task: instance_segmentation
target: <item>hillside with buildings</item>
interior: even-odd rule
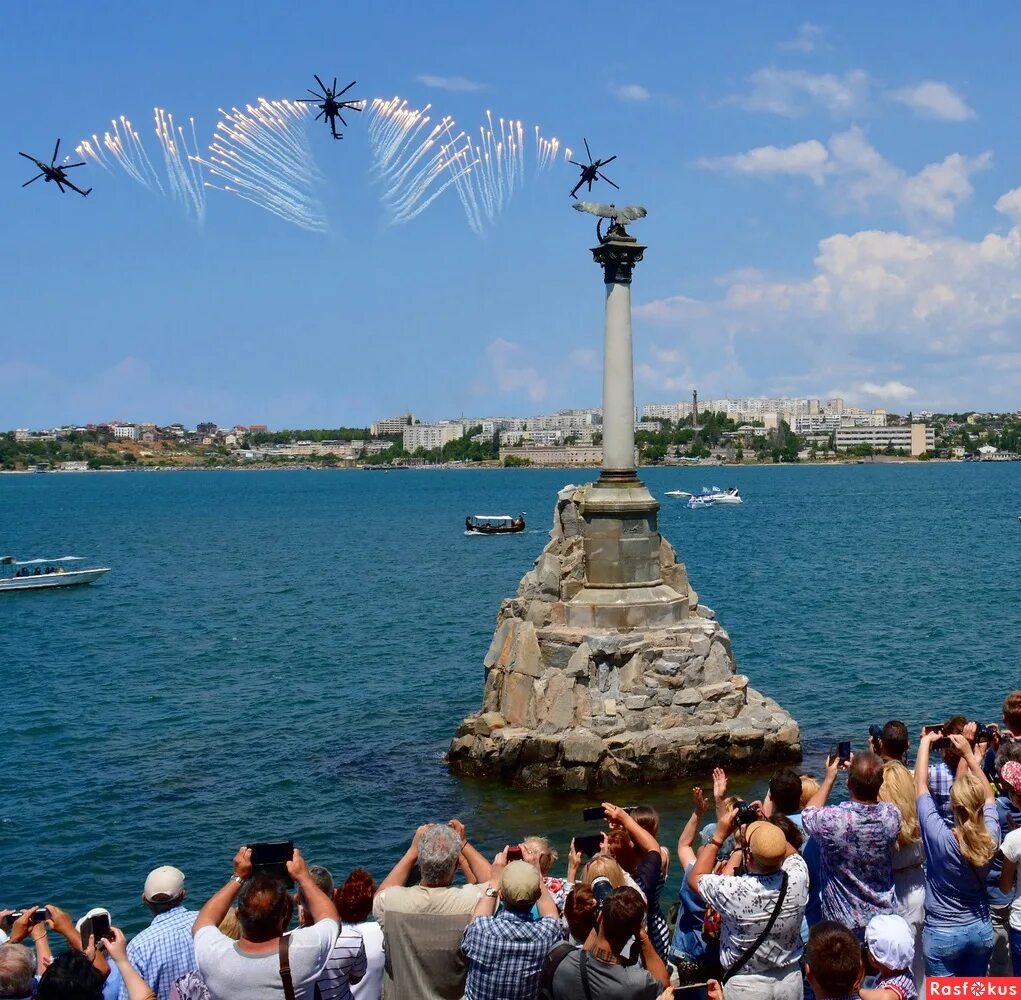
[[[375,421],[367,428],[271,430],[265,425],[236,425],[225,429],[207,421],[189,429],[180,423],[122,422],[0,432],[0,471],[142,468],[271,467],[298,465],[349,467],[437,464],[564,466],[596,466],[602,461],[602,412],[597,407],[530,416],[478,416],[428,422],[409,412]],[[668,464],[695,461],[738,463],[859,460],[869,458],[1015,460],[1021,452],[1021,413],[923,413],[902,415],[845,405],[842,399],[776,398],[711,399],[700,402],[695,398],[689,401],[645,405],[635,411],[636,446],[641,464]]]

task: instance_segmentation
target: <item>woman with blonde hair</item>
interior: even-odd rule
[[[915,784],[913,774],[900,761],[889,760],[883,766],[883,782],[879,792],[879,800],[891,803],[897,807],[901,815],[900,833],[896,842],[893,863],[894,882],[897,898],[897,912],[911,927],[915,941],[914,960],[912,970],[915,984],[921,991],[925,973],[922,935],[925,913],[925,884],[924,867],[925,853],[922,841],[915,796]]]
[[[941,733],[922,733],[915,768],[915,788],[919,821],[926,859],[926,895],[923,943],[926,976],[985,976],[994,943],[986,885],[990,866],[1000,844],[1000,829],[993,790],[969,741],[960,734],[949,735],[954,750],[967,763],[968,772],[956,778],[951,787],[950,803],[953,816],[953,828],[947,827],[928,790],[928,765],[931,744]]]

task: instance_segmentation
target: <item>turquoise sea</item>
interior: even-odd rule
[[[587,471],[492,470],[373,473],[335,471],[147,473],[0,476],[0,549],[24,557],[81,554],[113,569],[99,584],[62,592],[0,595],[3,700],[0,754],[0,907],[54,901],[75,912],[105,904],[129,931],[147,920],[137,900],[148,869],[168,862],[186,870],[195,906],[223,881],[238,843],[292,837],[307,856],[341,874],[361,863],[382,878],[418,823],[458,815],[487,854],[530,832],[548,832],[563,852],[572,833],[582,832],[581,799],[451,779],[440,760],[457,723],[480,703],[484,657],[500,600],[510,595],[545,543],[556,490],[591,477]],[[900,716],[914,728],[958,710],[980,719],[997,719],[1004,693],[1018,684],[1021,465],[929,465],[646,470],[642,476],[662,501],[661,530],[676,546],[700,595],[731,632],[740,669],[800,719],[810,769],[838,738],[862,745],[869,724]],[[652,801],[664,814],[663,842],[672,846],[689,807],[688,785],[616,792],[621,802]],[[527,533],[502,538],[464,537],[464,514],[528,511]],[[743,506],[691,511],[664,490],[738,485],[747,499]],[[762,789],[760,776],[735,783],[750,794]]]

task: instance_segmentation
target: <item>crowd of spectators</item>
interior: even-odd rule
[[[671,997],[908,1000],[924,995],[925,976],[1007,976],[1021,969],[1021,696],[1018,690],[1003,704],[1003,725],[982,726],[959,715],[923,730],[909,771],[910,734],[900,721],[875,728],[857,752],[835,747],[820,781],[786,767],[772,776],[762,802],[746,803],[728,795],[727,774],[714,770],[712,797],[695,787],[691,812],[672,853],[660,840],[660,816],[650,807],[601,806],[602,831],[590,845],[572,842],[564,878],[556,873],[558,856],[547,838],[531,835],[488,858],[472,843],[461,821],[422,825],[378,887],[369,871],[356,867],[340,885],[324,867],[307,864],[298,848],[276,865],[255,864],[251,846],[237,850],[228,880],[196,911],[188,907],[184,872],[168,864],[149,872],[140,895],[152,922],[129,942],[104,909],[91,909],[77,923],[57,905],[0,911],[0,1000],[363,1000],[666,1000]],[[680,866],[680,892],[668,899],[667,878],[673,856]],[[847,799],[830,802],[843,775]],[[64,939],[58,954],[51,952],[50,935]]]

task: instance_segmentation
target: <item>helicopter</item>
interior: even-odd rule
[[[81,195],[86,197],[93,189],[82,190],[66,177],[65,170],[85,165],[85,161],[57,166],[56,161],[61,141],[58,137],[51,162],[47,165],[24,152],[18,154],[30,160],[39,168],[40,172],[21,186],[24,187],[41,177],[45,177],[46,182],[54,181],[63,193],[65,193],[65,185]]]
[[[308,91],[314,97],[298,99],[299,102],[319,104],[320,112],[316,116],[315,121],[322,117],[330,126],[334,139],[343,139],[343,134],[337,132],[336,125],[337,118],[346,127],[347,123],[341,114],[342,110],[347,109],[361,111],[360,101],[342,101],[338,99],[355,85],[356,81],[353,81],[341,91],[337,92],[337,80],[335,76],[332,87],[327,87],[319,77],[314,74],[315,79],[321,88],[322,93],[309,89]]]
[[[587,140],[583,139],[588,157],[588,164],[583,164],[573,160],[568,161],[581,169],[581,178],[570,193],[570,197],[575,198],[580,187],[587,183],[590,192],[592,185],[597,179],[602,179],[618,190],[619,186],[601,173],[600,169],[617,158],[616,154],[605,160],[593,159]]]

